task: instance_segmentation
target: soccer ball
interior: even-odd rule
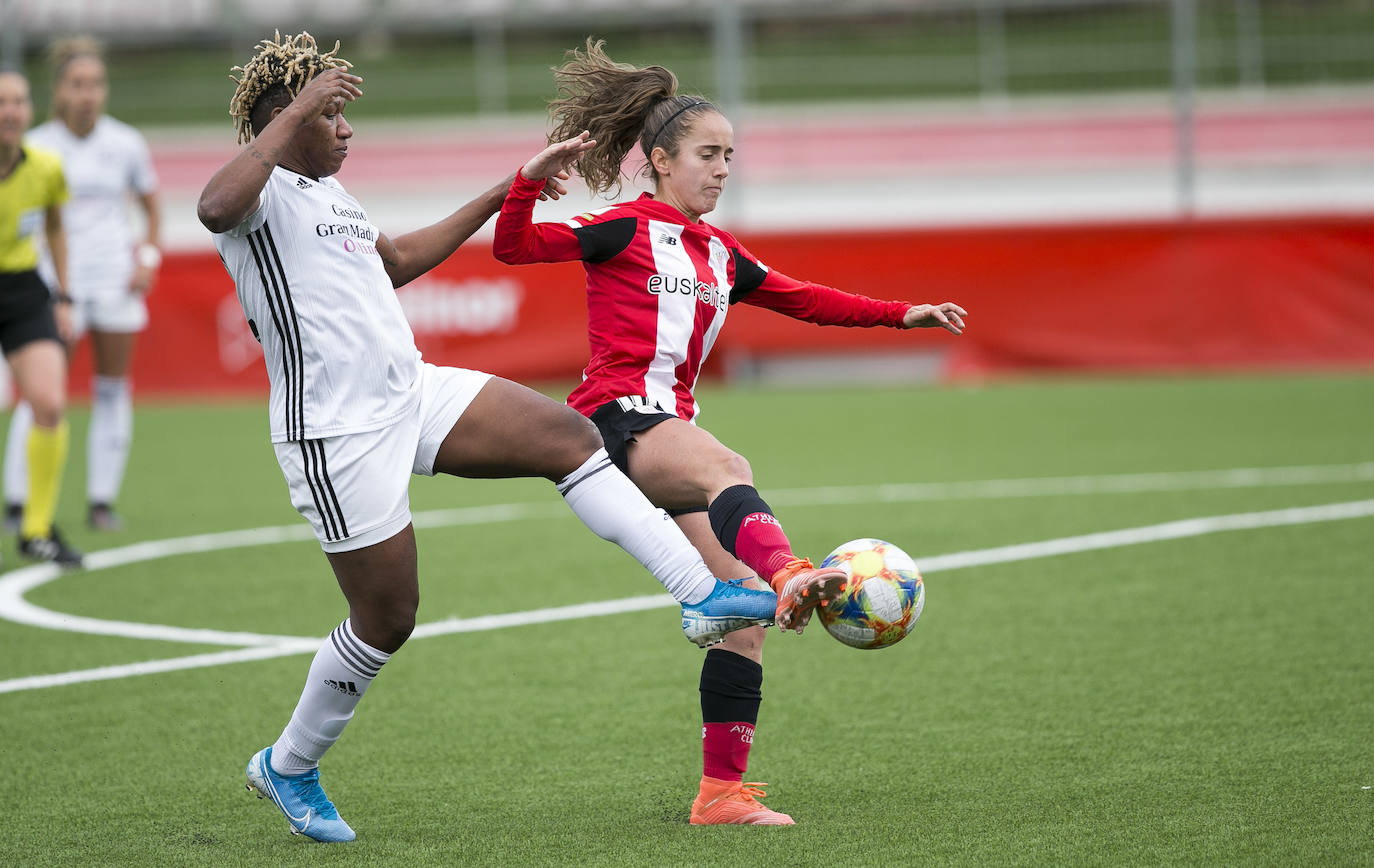
[[[861,649],[872,649],[888,647],[898,642],[912,630],[923,609],[924,601],[923,580],[913,559],[897,546],[881,540],[865,538],[851,541],[836,548],[821,563],[820,567],[839,567],[849,575],[847,586],[841,596],[818,610],[822,624],[831,635],[844,644]]]

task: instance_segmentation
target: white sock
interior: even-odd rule
[[[277,774],[290,775],[303,774],[318,766],[319,760],[338,739],[366,690],[390,655],[359,641],[346,618],[326,639],[312,662],[306,684],[290,721],[273,747],[271,754],[271,766]]]
[[[15,404],[8,430],[4,454],[3,485],[5,504],[23,504],[28,496],[27,452],[28,436],[32,425],[33,417],[31,408],[24,400]]]
[[[133,431],[133,413],[129,378],[96,376],[87,445],[87,490],[89,502],[111,504],[117,499],[127,463]]]
[[[649,570],[679,603],[694,604],[704,600],[715,587],[716,581],[695,549],[670,517],[663,511],[653,506],[643,494],[610,460],[604,448],[598,450],[580,467],[558,483],[558,489],[577,516],[597,535],[620,546]]]

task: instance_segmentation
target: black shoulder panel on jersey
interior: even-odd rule
[[[637,219],[633,217],[623,217],[576,228],[574,232],[581,245],[583,261],[597,263],[605,262],[622,252],[628,247],[634,236],[637,226]]]
[[[730,296],[730,304],[735,304],[759,287],[766,278],[767,271],[741,254],[738,248],[731,248],[735,265],[735,281]]]

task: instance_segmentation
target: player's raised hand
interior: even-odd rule
[[[956,335],[961,334],[965,326],[963,318],[968,315],[967,311],[953,302],[944,302],[937,305],[926,304],[914,305],[908,308],[902,320],[902,327],[906,329],[940,327]]]
[[[353,101],[363,95],[360,86],[362,78],[342,68],[334,68],[322,72],[305,85],[292,102],[292,106],[298,106],[305,114],[305,118],[312,120],[331,106]]]
[[[526,163],[520,174],[528,180],[566,178],[567,172],[581,156],[590,150],[597,144],[596,140],[590,138],[590,132],[585,130],[577,136],[550,145]]]
[[[561,182],[569,180],[570,176],[567,171],[562,171],[547,179],[544,189],[539,193],[538,198],[541,201],[556,200],[567,194],[567,187]]]

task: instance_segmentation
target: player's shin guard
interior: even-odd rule
[[[693,604],[706,599],[717,583],[694,548],[667,514],[652,505],[633,483],[611,462],[604,449],[598,449],[584,464],[557,484],[558,489],[576,515],[597,535],[620,546],[649,570],[678,602]]]
[[[700,688],[703,728],[703,773],[706,777],[740,782],[745,774],[761,700],[762,664],[727,650],[717,648],[708,651],[701,671]]]
[[[366,690],[391,655],[367,645],[355,635],[349,621],[345,619],[326,639],[313,660],[305,686],[290,721],[273,747],[271,753],[271,768],[280,775],[298,775],[317,767],[320,759],[338,739]]]
[[[708,514],[712,528],[725,550],[740,560],[765,581],[769,580],[793,560],[791,545],[770,508],[752,485],[736,485],[722,491],[709,505]]]

